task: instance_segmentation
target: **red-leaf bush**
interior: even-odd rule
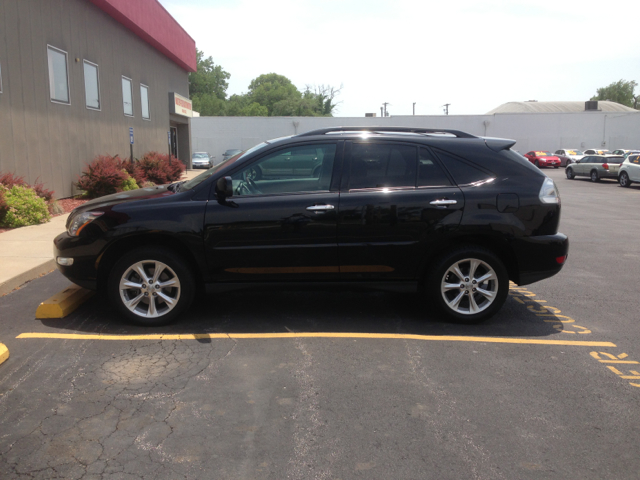
[[[182,162],[173,156],[169,160],[169,155],[156,152],[147,152],[141,159],[136,162],[133,168],[133,175],[140,186],[144,182],[152,182],[157,185],[161,185],[174,182],[179,180],[186,167]]]
[[[7,173],[5,174],[0,174],[0,184],[4,185],[7,189],[11,189],[14,185],[23,186],[28,186],[27,183],[22,176],[17,176],[11,173]]]
[[[125,181],[130,177],[124,167],[123,162],[118,156],[99,155],[88,165],[86,169],[78,179],[76,186],[80,189],[85,191],[88,197],[94,198],[114,193],[120,190]]]

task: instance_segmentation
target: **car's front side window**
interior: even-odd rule
[[[324,144],[303,145],[281,149],[266,155],[232,175],[234,196],[286,194],[293,193],[326,191],[330,189],[331,179],[336,151],[336,143]]]

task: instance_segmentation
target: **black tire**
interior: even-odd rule
[[[567,179],[569,179],[571,180],[575,178],[575,173],[574,173],[572,168],[568,167],[565,171]]]
[[[627,173],[626,172],[622,172],[619,176],[619,183],[621,186],[626,188],[630,186],[632,182],[630,181]]]
[[[592,170],[590,173],[590,178],[592,182],[598,182],[600,179],[597,170]]]
[[[121,315],[131,322],[143,326],[160,326],[168,324],[177,319],[190,305],[193,299],[195,287],[195,283],[193,274],[182,257],[165,248],[159,247],[142,247],[127,253],[118,260],[108,276],[107,290],[110,301]],[[121,282],[127,281],[131,286],[140,284],[141,288],[121,288]],[[153,286],[153,278],[155,271],[160,266],[160,275]],[[125,303],[127,299],[136,303],[129,307]],[[141,280],[141,273],[146,273],[147,278]],[[135,268],[136,264],[142,267],[143,272]],[[168,286],[159,286],[159,281]]]
[[[435,304],[448,319],[458,323],[473,324],[481,322],[489,318],[499,311],[507,297],[509,289],[509,282],[507,270],[502,261],[493,253],[485,248],[472,246],[461,246],[445,253],[440,257],[427,276],[425,284],[426,293],[431,303]],[[475,283],[476,278],[481,278],[492,271],[494,278],[479,283]],[[465,278],[458,278],[457,274],[453,274],[452,267],[457,264]],[[494,298],[490,301],[481,291],[492,292]],[[477,268],[471,273],[471,264],[474,260],[478,262]],[[457,284],[464,286],[448,290],[446,286]],[[472,313],[472,301],[480,310],[476,313]]]
[[[554,165],[553,168],[556,169],[560,167],[558,165]]]
[[[537,168],[541,168],[540,167],[538,160],[536,160],[535,159],[534,164]]]

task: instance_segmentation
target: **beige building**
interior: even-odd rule
[[[188,166],[191,157],[190,122],[192,114],[189,93],[188,72],[197,70],[195,42],[156,0],[3,0],[0,4],[0,173],[13,173],[23,176],[29,183],[39,179],[60,198],[73,195],[72,185],[87,163],[99,154],[117,154],[129,158],[133,131],[133,156],[138,157],[150,150],[166,153],[169,149]]]

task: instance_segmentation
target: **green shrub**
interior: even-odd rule
[[[2,226],[13,228],[44,223],[50,219],[50,214],[45,200],[37,195],[35,191],[29,188],[19,185],[15,185],[9,189],[3,186],[0,187],[3,193],[7,209],[1,224]]]
[[[135,179],[130,176],[127,177],[121,185],[120,188],[121,191],[127,191],[134,190],[139,188],[137,183]]]

